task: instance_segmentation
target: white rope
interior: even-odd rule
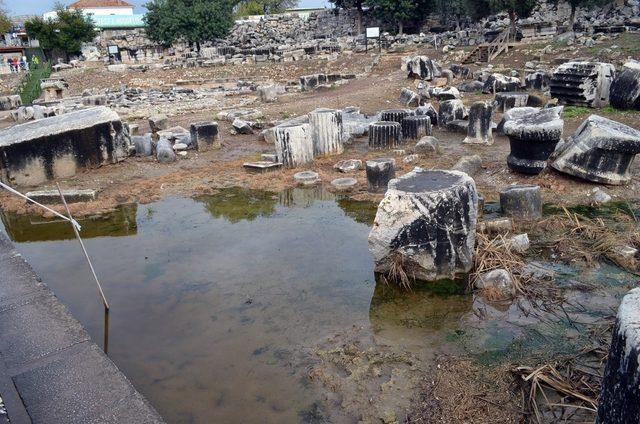
[[[80,231],[81,227],[79,223],[74,219],[67,217],[44,205],[37,202],[23,194],[17,191],[11,187],[1,182],[0,183],[0,187],[4,188],[10,192],[20,197],[25,199],[30,202],[41,207],[46,210],[63,219],[72,223],[77,230]]]

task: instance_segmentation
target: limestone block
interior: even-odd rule
[[[340,110],[328,109],[317,109],[309,113],[309,121],[314,148],[314,156],[322,156],[329,155],[340,154],[344,151],[343,142],[344,133],[342,112]]]
[[[384,199],[379,205],[372,231],[369,236],[369,246],[376,264],[376,272],[389,273],[393,267],[401,266],[407,274],[423,281],[433,281],[458,277],[472,269],[474,256],[478,200],[475,183],[468,175],[458,171],[426,170],[417,168],[407,174],[391,181]]]
[[[314,158],[314,154],[313,143],[311,135],[311,129],[309,124],[297,124],[285,124],[275,127],[275,144],[278,161],[282,163],[285,167],[293,168],[313,162]]]
[[[469,110],[469,119],[467,131],[467,136],[462,142],[466,144],[478,144],[491,145],[494,141],[492,133],[492,119],[493,108],[491,104],[487,102],[475,102]]]

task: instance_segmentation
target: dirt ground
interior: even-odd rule
[[[260,153],[274,153],[274,147],[262,140],[259,135],[231,135],[230,123],[221,122],[223,146],[220,150],[203,153],[189,151],[187,156],[170,165],[156,163],[153,158],[129,158],[120,163],[86,171],[59,183],[65,188],[86,188],[99,190],[99,201],[73,205],[74,214],[90,214],[111,209],[122,203],[136,202],[147,203],[169,195],[198,195],[223,187],[237,186],[277,191],[293,185],[293,174],[303,169],[283,170],[262,174],[247,173],[242,167],[243,162],[259,159]],[[543,201],[565,205],[588,202],[593,184],[549,170],[537,176],[526,176],[509,171],[505,161],[510,149],[507,137],[496,135],[493,146],[462,145],[464,135],[435,128],[434,134],[440,141],[441,150],[438,154],[422,155],[415,162],[403,163],[403,157],[411,153],[411,145],[407,145],[406,152],[396,155],[397,173],[402,174],[416,166],[448,169],[462,156],[477,154],[483,158],[482,170],[474,177],[480,191],[488,201],[496,200],[500,191],[511,184],[534,184],[542,186]],[[264,113],[268,122],[307,113],[318,107],[339,108],[356,105],[363,113],[373,114],[382,109],[401,107],[398,97],[401,87],[414,87],[414,82],[406,79],[399,67],[404,54],[384,54],[371,73],[342,85],[310,92],[286,94],[273,103],[260,103],[253,98],[251,105]],[[356,72],[372,61],[373,55],[351,55],[332,62],[316,61],[270,65],[253,65],[199,69],[176,69],[114,74],[99,68],[74,69],[64,73],[72,92],[77,93],[89,88],[100,90],[118,87],[121,83],[139,86],[146,81],[146,86],[172,84],[178,79],[204,80],[222,77],[292,79],[307,73],[322,71]],[[367,139],[362,138],[347,147],[342,155],[318,159],[308,168],[319,172],[325,184],[344,175],[334,170],[333,165],[341,159],[366,159],[389,156],[390,152],[367,151]],[[625,111],[589,110],[580,116],[565,118],[565,137],[571,134],[591,111],[640,129],[639,112]],[[544,46],[524,45],[500,57],[493,66],[521,68],[524,60]],[[188,128],[191,122],[214,119],[219,110],[212,108],[168,117],[170,126],[178,125]],[[605,188],[616,199],[635,199],[639,194],[638,165],[633,165],[633,179],[629,185]],[[36,210],[4,191],[0,197],[4,209],[16,211]],[[359,199],[379,200],[380,196],[367,194],[365,173],[362,169],[354,175],[360,183],[351,195]],[[490,96],[465,92],[463,100],[467,105]],[[561,49],[557,54],[539,58],[551,64],[566,53]],[[417,52],[441,59],[441,53],[425,48]],[[143,120],[133,120],[144,133],[149,125]],[[572,53],[582,53],[576,47]],[[20,187],[26,191],[34,187]]]

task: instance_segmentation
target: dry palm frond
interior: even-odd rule
[[[404,289],[410,291],[415,281],[415,275],[409,272],[404,256],[398,252],[394,252],[391,257],[391,264],[388,272],[383,276],[383,280],[388,284],[390,281],[398,285]]]
[[[479,276],[483,273],[497,269],[504,269],[510,274],[511,278],[514,283],[516,291],[522,294],[526,292],[526,285],[528,282],[528,278],[521,275],[520,271],[525,264],[521,255],[512,248],[512,244],[510,240],[501,235],[491,239],[485,234],[481,233],[476,233],[477,244],[474,262],[474,270],[470,277],[470,283],[474,283]]]

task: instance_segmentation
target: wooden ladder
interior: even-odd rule
[[[463,64],[469,64],[479,62],[489,63],[502,53],[508,51],[511,38],[511,28],[509,27],[502,32],[494,41],[488,44],[481,44],[475,47],[462,61]]]

